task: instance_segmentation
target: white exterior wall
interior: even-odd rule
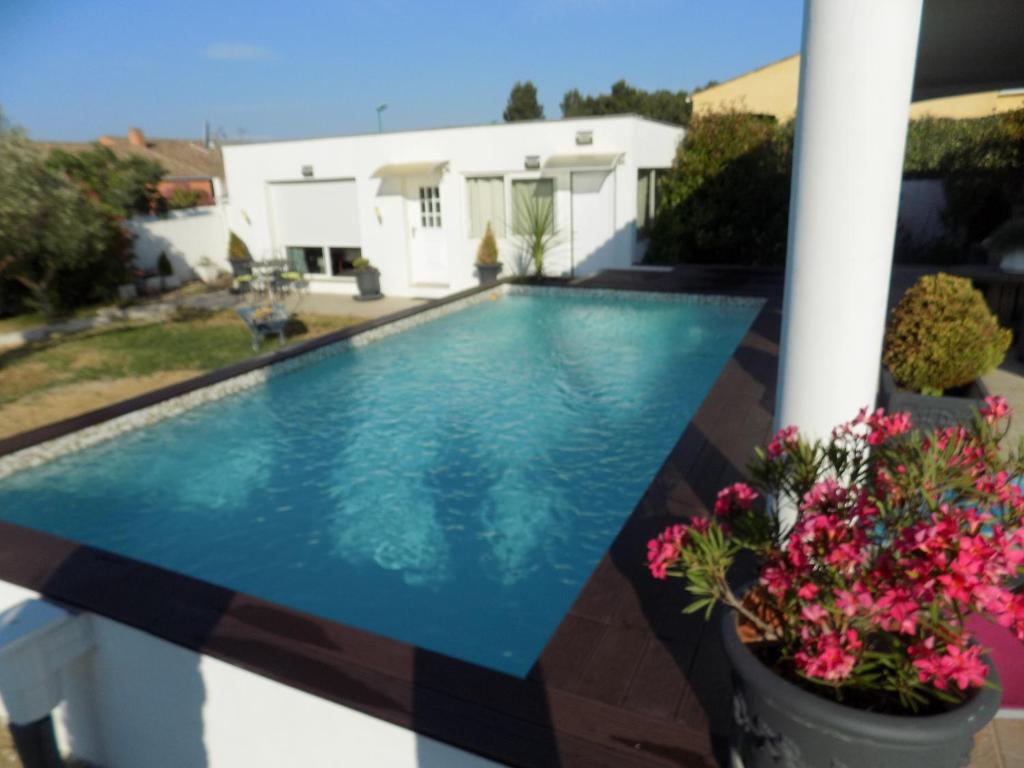
[[[356,179],[363,256],[380,268],[383,292],[399,295],[438,296],[477,284],[474,264],[479,238],[469,238],[467,176],[501,176],[505,177],[507,228],[511,229],[511,182],[517,179],[554,178],[556,212],[561,237],[546,259],[548,274],[568,273],[570,264],[570,169],[546,170],[543,166],[552,155],[623,153],[622,161],[612,170],[616,266],[626,267],[640,259],[635,234],[637,168],[669,168],[684,133],[683,129],[631,116],[619,116],[506,124],[228,146],[223,151],[230,202],[227,225],[245,240],[255,259],[282,258],[284,246],[306,244],[277,242],[268,186],[275,182],[302,181],[302,166],[313,166],[312,180]],[[447,265],[447,285],[413,286],[410,271],[410,217],[400,178],[377,179],[372,175],[385,164],[448,162],[439,182]],[[313,290],[355,293],[354,278],[310,278]],[[513,237],[497,235],[500,255],[507,273],[516,273],[517,247]],[[593,144],[580,146],[575,144],[577,131],[592,131]],[[525,157],[538,154],[542,169],[525,171]]]
[[[70,668],[64,678],[66,699],[54,715],[61,750],[107,768],[276,768],[283,766],[325,768],[343,765],[399,768],[497,768],[497,764],[356,711],[303,692],[210,657],[203,656],[108,619],[91,614],[96,649]],[[38,594],[0,580],[0,611]]]
[[[135,256],[134,263],[142,269],[155,269],[160,252],[166,252],[176,275],[186,280],[194,277],[194,269],[204,257],[208,257],[218,269],[228,272],[232,270],[227,259],[228,234],[224,208],[220,204],[170,212],[163,216],[137,216],[127,221],[127,227],[135,237],[133,245]]]

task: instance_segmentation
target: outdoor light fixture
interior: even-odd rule
[[[589,145],[593,144],[593,133],[589,130],[582,130],[576,132],[576,145]]]
[[[524,167],[528,170],[535,170],[540,168],[540,155],[529,155],[525,157]]]
[[[382,112],[386,110],[388,105],[386,103],[382,103],[376,107],[378,127],[378,133],[382,133]]]
[[[301,169],[302,176],[308,178],[313,176],[314,174],[312,165],[303,165]]]

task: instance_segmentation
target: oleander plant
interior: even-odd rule
[[[1024,572],[1024,497],[1014,479],[1024,471],[1020,452],[1001,449],[1011,414],[1003,397],[988,397],[973,424],[922,432],[914,429],[909,414],[861,411],[853,420],[836,428],[828,440],[807,441],[793,426],[780,431],[750,464],[751,482],[733,484],[719,492],[712,516],[670,526],[648,544],[647,566],[655,579],[680,578],[690,596],[686,612],[706,611],[721,603],[736,610],[739,634],[763,663],[790,682],[842,704],[887,714],[931,714],[951,709],[987,683],[989,662],[965,625],[976,614],[1007,628],[1024,642],[1024,597],[1011,589]],[[756,561],[756,579],[746,591],[734,589],[726,576],[743,553]]]

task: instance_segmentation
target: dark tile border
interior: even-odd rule
[[[207,583],[178,573],[8,523],[0,523],[0,578],[443,742],[506,764],[528,766],[611,766],[715,765],[714,735],[728,706],[727,678],[716,643],[701,624],[682,618],[668,594],[651,590],[642,568],[643,540],[667,520],[704,511],[720,480],[729,476],[768,428],[778,329],[778,301],[768,301],[656,477],[525,680],[517,678]],[[476,289],[328,335],[1,442],[0,453],[17,450],[341,340],[367,330],[489,289]],[[720,292],[704,285],[723,282],[711,274],[694,290],[692,279],[672,280],[653,289],[666,292],[735,293],[731,279]],[[611,274],[579,284],[585,288],[651,289],[641,280],[630,286],[628,276]],[[775,292],[770,281],[749,293],[770,297]]]

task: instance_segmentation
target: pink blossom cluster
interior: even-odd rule
[[[779,642],[781,654],[801,676],[832,687],[849,686],[900,688],[908,684],[949,693],[983,686],[988,670],[980,647],[974,644],[964,624],[969,614],[981,614],[1024,639],[1024,595],[1011,591],[1012,582],[1024,573],[1024,497],[1011,475],[1020,473],[1024,463],[999,453],[998,441],[1011,414],[1004,398],[988,397],[975,426],[939,429],[916,440],[906,439],[913,428],[908,414],[865,411],[833,432],[832,443],[808,446],[792,427],[778,432],[753,467],[754,486],[736,482],[717,494],[714,519],[670,527],[648,546],[648,566],[657,579],[671,572],[685,577],[685,567],[710,567],[689,534],[690,526],[720,526],[727,537],[727,556],[748,548],[761,560],[759,580],[750,593],[772,620],[761,629]],[[773,517],[776,506],[760,503],[783,492],[795,493],[796,520],[788,528]],[[729,594],[723,569],[717,576],[724,581],[712,597]],[[813,484],[800,480],[821,470]]]

